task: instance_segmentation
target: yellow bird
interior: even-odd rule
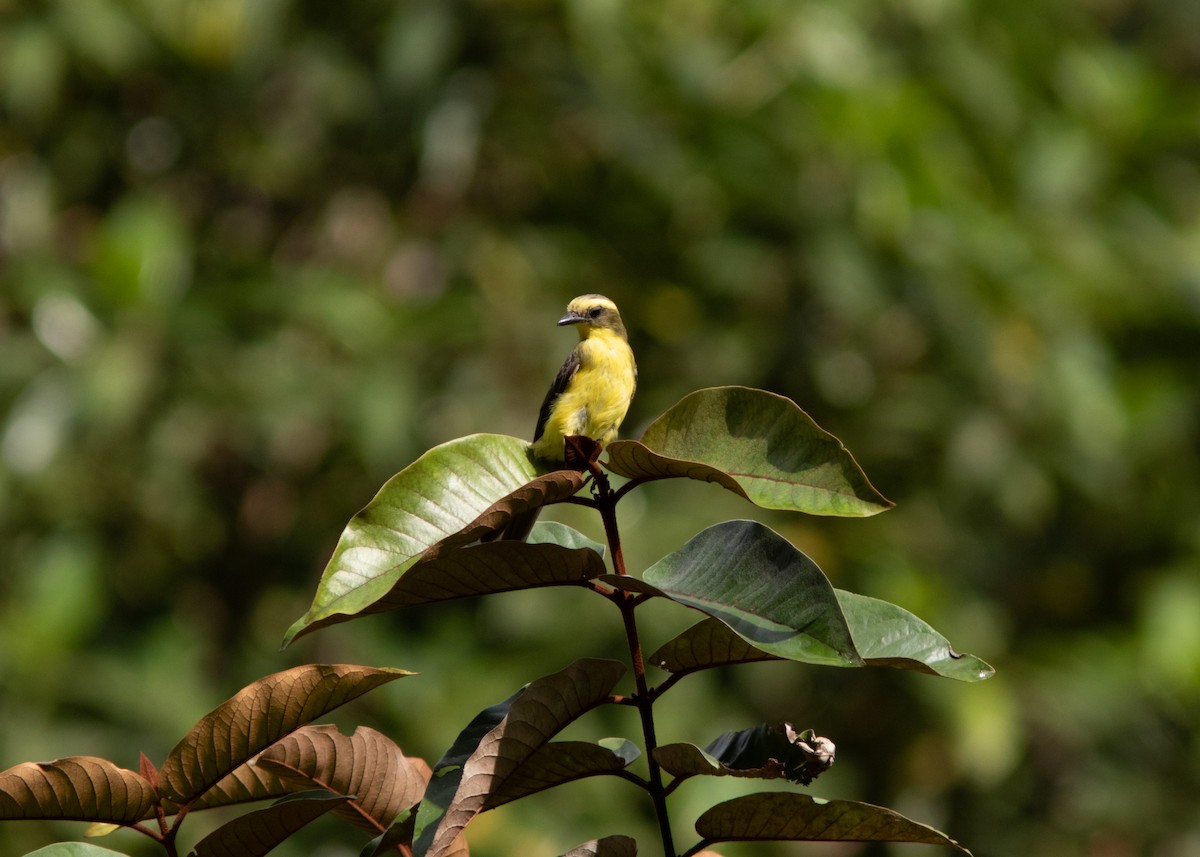
[[[559,326],[576,325],[580,340],[561,366],[542,404],[536,426],[532,448],[536,456],[549,462],[564,462],[564,437],[575,435],[587,436],[603,445],[614,439],[627,412],[636,389],[637,370],[625,329],[615,303],[598,293],[575,297],[568,305],[566,314],[556,322]]]

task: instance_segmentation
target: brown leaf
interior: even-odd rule
[[[238,767],[220,780],[191,805],[191,810],[194,811],[282,797],[293,792],[270,771],[261,768],[252,761]]]
[[[755,648],[732,631],[725,623],[713,618],[707,618],[688,629],[659,648],[647,659],[647,663],[673,673],[686,673],[711,667],[767,660],[779,660],[775,656]]]
[[[430,766],[419,758],[408,758],[393,741],[375,730],[360,725],[351,736],[345,736],[333,725],[304,727],[276,743],[257,758],[258,765],[272,772],[295,791],[319,787],[355,798],[349,805],[335,808],[334,814],[353,824],[374,834],[385,831],[398,814],[420,801],[431,775]]]
[[[636,841],[630,837],[622,835],[613,835],[586,842],[565,853],[562,857],[636,857],[637,853]]]
[[[625,671],[624,665],[615,661],[596,659],[580,659],[559,672],[534,681],[513,702],[502,721],[484,736],[462,768],[461,779],[453,798],[433,831],[425,857],[443,857],[451,852],[454,841],[470,821],[483,810],[489,797],[500,789],[508,778],[560,730],[609,696],[613,687]],[[428,828],[420,837],[423,842],[429,833]]]
[[[263,809],[250,812],[231,821],[213,831],[196,845],[192,853],[196,857],[262,857],[301,828],[321,815],[345,803],[349,798],[322,790],[290,795]]]
[[[296,729],[375,688],[413,673],[404,670],[345,665],[310,664],[274,674],[251,684],[201,719],[170,753],[160,770],[161,789],[171,800],[183,804],[198,797],[252,757]]]
[[[779,792],[752,794],[726,801],[707,810],[695,822],[696,831],[708,842],[735,841],[775,841],[908,842],[951,846],[969,854],[965,848],[936,829],[911,820],[893,810],[855,801],[818,799],[805,794]]]
[[[74,756],[43,763],[22,763],[0,773],[0,819],[61,819],[130,824],[147,816],[155,800],[154,789],[144,777],[100,757]]]

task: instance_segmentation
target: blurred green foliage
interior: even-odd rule
[[[770,717],[834,738],[839,760],[815,793],[877,801],[939,826],[984,855],[1199,855],[1200,696],[1200,5],[1163,0],[1016,0],[1005,5],[932,0],[653,0],[294,2],[283,0],[0,0],[0,765],[86,752],[135,766],[138,749],[158,759],[194,720],[242,684],[297,661],[338,660],[422,669],[426,676],[356,703],[344,722],[374,722],[416,754],[435,758],[476,710],[564,663],[564,638],[585,654],[620,654],[616,616],[582,617],[571,592],[529,593],[338,626],[276,653],[284,629],[303,611],[342,526],[384,480],[433,444],[478,430],[528,435],[544,388],[572,339],[552,324],[573,294],[602,291],[620,304],[640,362],[641,386],[625,435],[698,386],[739,382],[787,394],[843,440],[897,509],[871,521],[767,519],[821,564],[839,586],[899,602],[999,668],[995,680],[969,687],[914,676],[765,665],[680,686],[666,740],[699,740]],[[482,817],[472,828],[475,854],[552,854],[595,835],[637,828],[646,810],[622,783],[587,783]],[[751,510],[704,486],[654,485],[643,505],[623,504],[631,563],[644,567],[709,522]],[[321,823],[290,853],[357,854],[353,832]],[[14,855],[81,828],[6,824],[0,851]],[[679,816],[729,794],[725,783],[678,793]]]

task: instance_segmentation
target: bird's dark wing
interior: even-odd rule
[[[550,387],[541,406],[533,439],[535,443],[542,435],[555,400],[564,392],[580,366],[580,357],[578,349],[573,349],[564,361]]]

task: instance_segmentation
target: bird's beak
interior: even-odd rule
[[[586,320],[585,317],[573,312],[569,312],[557,321],[557,326],[563,326],[573,324],[580,323]]]

